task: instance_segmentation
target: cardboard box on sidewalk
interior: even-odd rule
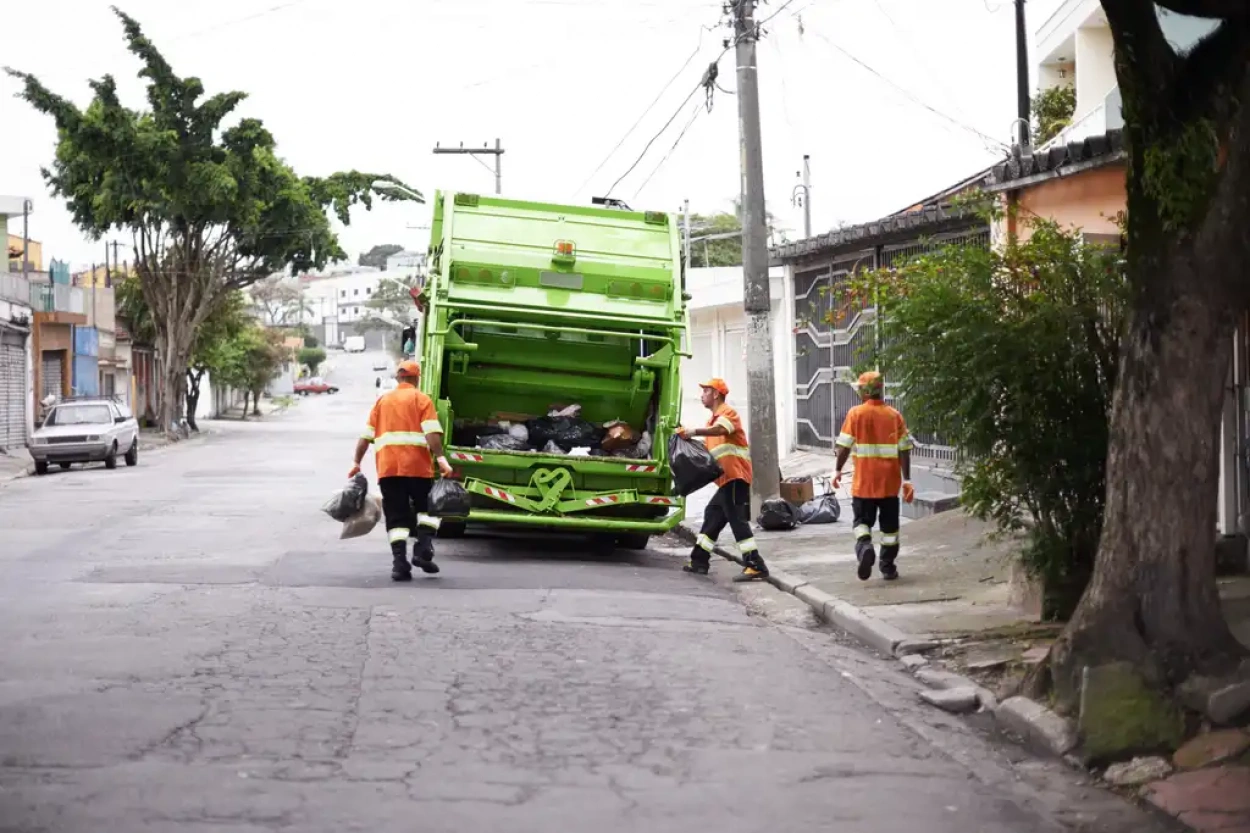
[[[780,496],[789,503],[799,506],[813,499],[814,495],[813,481],[809,476],[800,478],[789,478],[782,481],[780,485]]]

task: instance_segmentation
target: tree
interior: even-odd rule
[[[299,350],[297,355],[297,359],[301,365],[306,365],[309,369],[310,375],[315,376],[320,366],[327,359],[327,354],[324,348],[307,346]]]
[[[410,292],[412,288],[421,284],[421,280],[415,275],[406,275],[394,278],[385,278],[379,281],[378,287],[366,304],[367,315],[356,323],[358,331],[382,330],[388,332],[398,332],[404,324],[412,320],[415,310]]]
[[[221,296],[196,332],[186,373],[185,412],[188,428],[198,432],[196,417],[201,390],[201,382],[206,374],[217,380],[222,362],[227,361],[229,345],[251,322],[247,312],[247,302],[240,291],[236,290]],[[141,341],[149,341],[154,338],[155,326],[138,278],[126,276],[116,284],[117,316],[123,320],[135,338]]]
[[[1062,231],[1054,223],[1037,221],[1025,243],[1012,239],[1001,250],[970,244],[952,244],[908,261],[898,268],[858,274],[838,289],[834,310],[858,309],[866,302],[877,307],[883,344],[879,354],[855,357],[880,367],[894,385],[912,428],[933,432],[960,449],[963,504],[976,516],[994,521],[1002,531],[1025,533],[1024,564],[1043,581],[1046,618],[1067,618],[1076,604],[1092,571],[1102,523],[1108,423],[1125,308],[1123,260],[1119,250],[1084,243],[1079,233]]]
[[[186,419],[191,430],[198,432],[196,414],[201,393],[201,383],[207,373],[211,380],[219,370],[227,345],[252,324],[248,316],[246,300],[241,292],[236,290],[222,296],[196,332],[187,371],[186,402]]]
[[[742,265],[741,213],[739,201],[735,199],[733,211],[706,215],[694,214],[690,215],[691,240],[691,264],[694,268]],[[765,212],[771,243],[785,242],[785,232],[777,226],[776,219],[770,212]]]
[[[263,279],[251,286],[248,293],[260,314],[262,322],[267,326],[276,327],[288,327],[301,325],[307,307],[301,287],[285,275],[275,275]]]
[[[1076,86],[1063,84],[1039,91],[1032,101],[1031,109],[1034,115],[1034,142],[1040,146],[1053,138],[1070,125],[1076,106]]]
[[[253,324],[242,329],[232,338],[218,346],[218,352],[214,359],[214,375],[217,380],[230,387],[244,392],[243,415],[247,416],[250,396],[252,403],[253,413],[259,415],[259,398],[264,389],[277,374],[279,367],[288,357],[282,333]]]
[[[1172,12],[1220,20],[1217,30],[1180,56],[1164,37],[1154,3],[1147,0],[1102,0],[1115,42],[1116,70],[1123,102],[1127,156],[1127,274],[1132,296],[1111,413],[1105,517],[1095,569],[1087,591],[1047,659],[1028,680],[1031,693],[1049,692],[1060,709],[1073,710],[1080,699],[1085,669],[1115,662],[1129,663],[1157,703],[1171,694],[1202,689],[1205,679],[1229,673],[1245,654],[1223,618],[1215,577],[1220,422],[1236,320],[1250,305],[1250,240],[1245,195],[1250,193],[1250,100],[1250,5],[1240,0],[1160,0],[1158,5]]]
[[[94,96],[86,109],[51,91],[32,75],[5,68],[24,85],[19,96],[55,121],[59,135],[54,162],[42,173],[54,193],[65,198],[74,221],[93,240],[113,229],[131,232],[135,266],[165,364],[160,386],[160,422],[168,430],[180,417],[194,335],[222,296],[282,270],[306,271],[346,257],[325,213],[330,209],[341,222],[348,223],[353,205],[370,208],[375,194],[389,200],[422,200],[419,193],[390,176],[351,171],[323,177],[300,177],[277,155],[275,139],[258,119],[244,118],[229,126],[225,121],[246,97],[242,92],[226,92],[204,99],[204,85],[197,77],[179,77],[134,19],[113,8],[122,23],[128,48],[140,61],[150,110],[128,109],[119,99],[115,80],[108,75],[90,83]]]
[[[373,246],[368,252],[360,254],[358,258],[358,265],[374,267],[380,270],[384,270],[389,257],[404,250],[403,246],[395,244],[383,244]]]

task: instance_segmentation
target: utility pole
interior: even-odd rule
[[[792,204],[801,205],[804,211],[804,239],[811,239],[810,184],[810,155],[804,153],[803,160],[803,170],[797,174],[802,178],[800,184],[795,186],[792,196]],[[801,190],[802,196],[797,196]]]
[[[28,199],[23,201],[23,263],[22,272],[23,278],[28,278],[30,270],[29,253],[29,244],[30,240],[28,223],[30,214],[33,209],[33,203]]]
[[[1015,12],[1017,73],[1017,102],[1020,136],[1019,144],[1022,150],[1029,146],[1030,122],[1030,87],[1025,7],[1025,0],[1014,0]]]
[[[117,241],[112,241],[113,259],[113,267],[114,271],[118,271],[120,262],[118,254],[118,249],[121,244]],[[106,273],[105,287],[112,287],[112,273]],[[123,273],[122,277],[125,277]]]
[[[482,148],[464,148],[463,143],[457,148],[442,148],[437,142],[433,154],[447,154],[470,155],[479,161],[478,156],[483,155],[493,155],[495,159],[494,167],[495,181],[495,195],[501,194],[501,159],[504,152],[500,141],[497,137],[494,148],[486,146]]]
[[[684,266],[682,286],[683,294],[689,278],[689,272],[691,268],[691,244],[690,200],[686,199],[683,206],[684,246]]]
[[[733,0],[738,102],[742,166],[742,244],[744,271],[744,308],[747,315],[746,358],[751,436],[750,449],[753,472],[752,493],[752,517],[759,511],[759,504],[778,495],[780,482],[775,401],[774,355],[770,316],[770,294],[768,236],[763,180],[762,151],[757,70],[757,49],[758,29],[754,17],[755,0]]]

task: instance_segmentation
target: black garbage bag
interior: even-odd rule
[[[794,529],[799,523],[796,510],[791,504],[782,499],[772,499],[763,502],[760,513],[756,521],[762,529],[770,531],[782,531]]]
[[[598,448],[604,432],[603,428],[578,417],[566,416],[544,416],[529,421],[525,424],[529,432],[529,441],[533,448],[544,448],[548,442],[553,442],[566,452],[570,451],[574,448]]]
[[[840,517],[840,505],[836,495],[832,494],[826,494],[808,501],[797,509],[797,521],[801,524],[824,524],[837,522]]]
[[[322,510],[335,520],[341,522],[345,522],[360,512],[364,505],[368,489],[368,482],[366,477],[358,472],[341,490],[337,492],[322,506]]]
[[[546,454],[551,454],[562,455],[568,453],[553,441],[548,441],[541,451]]]
[[[461,423],[453,425],[452,438],[452,445],[471,447],[477,445],[481,437],[503,434],[508,434],[507,430],[496,425],[482,424]]]
[[[703,444],[674,434],[669,441],[669,460],[676,493],[683,497],[694,493],[722,476],[724,470]]]
[[[461,518],[468,517],[470,510],[470,496],[466,489],[459,483],[453,480],[445,479],[439,479],[431,488],[428,505],[430,514],[438,517]]]
[[[531,450],[527,442],[506,433],[480,437],[478,447],[488,450],[515,451],[526,451]]]

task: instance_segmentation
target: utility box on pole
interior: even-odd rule
[[[747,317],[746,358],[751,434],[749,438],[753,473],[752,494],[752,516],[758,513],[762,501],[778,496],[781,481],[776,420],[776,393],[774,373],[774,354],[771,324],[768,234],[762,171],[762,150],[756,52],[759,32],[754,17],[755,0],[733,0],[739,115],[742,161],[742,226],[744,277],[744,308]]]

